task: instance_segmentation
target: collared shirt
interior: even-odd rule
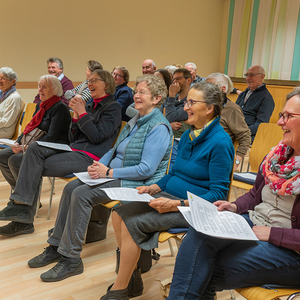
[[[62,72],[61,75],[60,74],[57,78],[61,81],[63,79],[64,75]]]

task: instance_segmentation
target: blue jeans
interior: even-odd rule
[[[167,299],[171,300],[188,299],[198,299],[213,300],[216,291],[268,284],[282,285],[287,286],[300,286],[299,282],[300,270],[300,255],[292,250],[276,246],[270,243],[261,241],[253,241],[233,240],[216,238],[197,232],[190,226],[187,236],[184,239],[178,253],[176,261],[170,293]]]

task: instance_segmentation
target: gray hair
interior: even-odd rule
[[[185,64],[185,68],[187,65],[192,65],[193,69],[194,70],[198,69],[197,68],[196,64],[192,62],[189,62]]]
[[[292,92],[288,93],[290,94],[287,94],[286,98],[286,102],[292,98],[292,97],[297,96],[300,100],[300,87],[295,87]]]
[[[92,74],[96,74],[104,81],[105,85],[105,90],[107,94],[112,95],[116,92],[115,91],[116,87],[114,78],[112,76],[108,71],[104,70],[96,69],[96,70],[92,72]]]
[[[47,64],[52,63],[57,63],[58,67],[58,68],[63,70],[64,66],[63,68],[63,62],[61,61],[62,60],[56,57],[51,57],[47,60]]]
[[[178,68],[178,67],[171,65],[169,65],[164,68],[165,69],[172,73],[172,76],[174,74],[175,70],[179,69]]]
[[[158,96],[161,95],[161,99],[157,105],[158,108],[163,102],[167,96],[167,88],[165,83],[163,79],[160,77],[152,75],[143,75],[145,76],[141,76],[137,77],[135,84],[135,90],[139,83],[145,82],[147,85],[147,86],[151,93],[152,97]]]
[[[123,74],[123,78],[126,84],[128,84],[129,80],[129,72],[127,68],[123,66],[116,66],[114,67],[112,73],[115,69],[119,69]]]
[[[61,96],[63,95],[63,91],[61,83],[57,77],[53,75],[44,75],[40,77],[39,82],[45,82],[47,86],[51,86],[53,91],[53,94],[60,97]]]
[[[213,74],[208,75],[206,79],[215,79],[216,82],[215,83],[221,90],[224,85],[225,87],[225,91],[226,95],[230,94],[233,88],[233,84],[231,80],[227,75],[217,72],[215,73],[211,73]]]
[[[3,67],[0,69],[0,73],[1,73],[11,81],[15,80],[16,81],[14,85],[15,85],[18,79],[18,77],[16,73],[12,68],[7,67]]]
[[[191,90],[194,89],[203,93],[203,98],[205,101],[207,106],[208,105],[213,105],[214,107],[214,117],[220,116],[222,108],[222,94],[218,86],[214,84],[207,82],[203,81],[195,84],[191,87]]]

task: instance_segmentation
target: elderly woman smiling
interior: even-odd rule
[[[95,186],[89,186],[77,180],[70,182],[64,189],[60,203],[58,214],[53,232],[48,241],[49,245],[43,253],[29,261],[28,265],[33,268],[45,266],[61,259],[56,266],[41,275],[41,279],[48,282],[61,280],[79,274],[83,272],[83,265],[80,255],[85,235],[93,207],[110,200],[101,188],[114,187],[129,187],[133,188],[145,185],[150,185],[163,177],[166,172],[171,146],[172,136],[172,130],[167,120],[157,108],[165,98],[167,91],[162,79],[150,75],[136,78],[134,100],[139,113],[129,121],[120,134],[115,146],[102,157],[100,162],[96,161],[87,169],[92,178],[110,177],[116,180]]]
[[[100,300],[119,299],[126,300],[130,296],[137,296],[142,294],[143,284],[141,277],[141,270],[136,268],[141,249],[147,250],[158,247],[158,233],[175,227],[188,227],[188,223],[184,219],[177,207],[181,205],[188,205],[187,190],[211,202],[221,199],[227,199],[229,179],[233,164],[234,150],[230,137],[219,124],[222,105],[222,96],[218,87],[206,82],[202,82],[194,85],[188,93],[184,108],[188,115],[188,123],[193,126],[183,134],[179,144],[177,157],[170,173],[157,182],[149,186],[138,187],[139,193],[148,193],[156,197],[150,204],[139,202],[128,203],[116,208],[113,214],[113,224],[117,242],[121,252],[119,273],[115,282]]]
[[[191,228],[183,241],[178,253],[170,292],[169,299],[198,299],[213,300],[216,291],[254,286],[267,285],[291,287],[300,287],[299,281],[300,273],[300,176],[300,88],[297,88],[287,96],[287,100],[277,123],[284,132],[282,141],[270,151],[264,160],[257,175],[254,187],[246,194],[240,197],[233,203],[218,200],[214,203],[220,211],[229,211],[240,214],[248,221],[259,241],[238,241],[211,237],[200,233]]]
[[[11,138],[15,131],[19,117],[22,112],[23,108],[23,102],[20,95],[16,90],[15,86],[18,78],[17,74],[12,69],[7,67],[0,68],[0,90],[2,91],[0,95],[0,138]]]

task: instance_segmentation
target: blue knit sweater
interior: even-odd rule
[[[231,139],[219,123],[220,118],[216,118],[198,137],[191,141],[189,136],[190,130],[187,130],[182,136],[178,148],[178,155],[170,173],[157,182],[161,190],[178,197],[182,199],[187,199],[187,191],[195,194],[211,202],[218,200],[225,200],[228,194],[231,170],[232,170],[235,151]]]

